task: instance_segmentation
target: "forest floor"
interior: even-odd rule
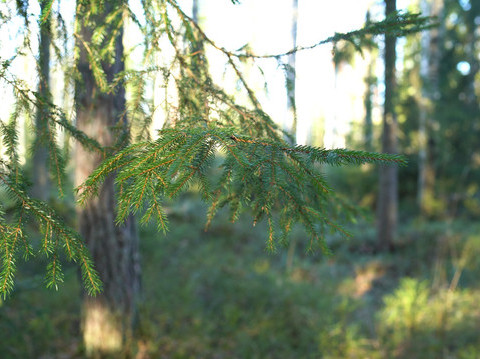
[[[243,217],[235,224],[228,223],[226,214],[214,221],[209,231],[204,232],[205,208],[196,198],[188,198],[169,207],[171,230],[166,236],[156,233],[153,227],[141,228],[144,301],[140,308],[140,323],[132,350],[140,358],[457,358],[480,358],[480,236],[480,224],[458,220],[429,223],[413,222],[402,225],[393,253],[376,253],[374,223],[360,223],[350,228],[354,235],[351,239],[332,237],[327,240],[333,254],[329,256],[306,253],[308,245],[301,230],[295,230],[290,245],[272,254],[265,250],[266,232],[262,225],[253,228],[249,220]],[[19,273],[14,292],[10,298],[0,303],[0,353],[2,358],[83,358],[79,328],[81,290],[76,267],[70,264],[65,265],[65,284],[55,291],[45,289],[43,281],[45,264],[37,261],[25,263],[18,261]]]

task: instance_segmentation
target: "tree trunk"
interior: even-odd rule
[[[365,110],[365,116],[364,139],[363,137],[364,145],[364,149],[367,151],[373,151],[373,98],[377,82],[377,78],[375,74],[376,61],[377,55],[372,47],[370,51],[369,61],[367,69],[367,74],[365,78],[366,88],[365,98],[364,102]],[[371,18],[370,11],[367,11],[366,18],[366,22],[367,24],[371,23]]]
[[[90,200],[84,208],[78,209],[78,219],[79,231],[85,240],[104,285],[103,292],[95,297],[84,296],[83,301],[82,326],[85,349],[88,356],[101,357],[125,351],[126,340],[130,339],[136,312],[136,306],[140,290],[140,275],[138,241],[134,219],[130,217],[121,225],[115,225],[115,201],[114,176],[109,176],[101,188],[98,196]],[[95,16],[87,25],[82,22],[78,13],[79,34],[82,39],[78,44],[77,68],[82,78],[76,84],[76,119],[78,128],[107,148],[118,147],[118,139],[123,134],[118,131],[126,131],[125,104],[125,88],[120,84],[114,93],[102,93],[94,78],[88,59],[88,53],[82,41],[89,44],[96,24],[103,24],[109,9],[114,6],[114,1],[106,2],[104,12]],[[75,155],[76,165],[75,176],[76,186],[80,185],[102,160],[101,154],[88,151],[78,144]],[[115,51],[113,64],[105,62],[101,64],[109,82],[115,75],[124,70],[123,55],[122,30],[115,40]]]
[[[435,100],[435,95],[438,91],[438,74],[440,54],[439,51],[439,40],[440,32],[438,27],[421,33],[421,47],[422,51],[421,55],[420,74],[422,82],[422,93],[420,101],[419,126],[419,167],[417,197],[418,204],[421,216],[427,216],[433,213],[435,177],[435,173],[433,153],[433,142],[432,127],[434,120],[432,117],[432,105]],[[438,16],[440,13],[441,5],[439,0],[422,0],[422,13],[426,16]]]
[[[199,3],[198,5],[199,0],[193,0],[192,7],[192,18],[196,24],[199,24],[199,17],[198,13],[199,7]]]
[[[398,190],[398,170],[396,166],[382,166],[380,169],[379,184],[378,211],[377,216],[378,244],[380,250],[393,250],[393,242],[396,231],[397,224]],[[397,122],[394,105],[395,89],[396,85],[395,72],[396,50],[395,51],[396,38],[390,35],[386,35],[385,40],[385,51],[384,55],[385,63],[385,97],[383,123],[382,146],[382,152],[392,154],[397,152]],[[385,0],[386,10],[386,16],[392,13],[396,10],[396,0]]]
[[[297,142],[297,114],[295,96],[296,98],[296,52],[294,52],[288,56],[288,67],[286,73],[287,104],[287,108],[289,116],[290,128],[286,128],[287,133],[289,133],[294,146]],[[298,12],[298,0],[292,0],[292,21],[291,26],[292,46],[293,50],[297,45]],[[286,262],[286,272],[290,274],[293,269],[293,264],[295,253],[295,249],[298,241],[294,238],[290,241]]]
[[[37,198],[44,201],[48,200],[50,191],[50,182],[47,164],[48,158],[47,138],[48,134],[48,116],[49,108],[45,100],[49,101],[51,97],[50,92],[50,83],[49,79],[50,73],[50,55],[51,33],[51,17],[50,14],[40,26],[39,61],[39,78],[38,91],[42,101],[37,108],[35,123],[35,129],[36,135],[33,156],[33,184],[32,193],[33,197]],[[47,0],[40,1],[41,17],[48,2]]]
[[[373,151],[373,100],[374,90],[376,82],[376,78],[374,73],[375,61],[372,55],[367,71],[367,76],[365,79],[367,89],[364,102],[365,108],[365,116],[364,141],[364,149],[367,151]]]
[[[297,116],[295,96],[296,96],[296,52],[291,53],[293,54],[288,55],[288,67],[286,73],[287,101],[288,112],[290,117],[289,121],[291,121],[290,128],[286,130],[292,137],[294,143],[296,143],[297,123]],[[291,28],[292,44],[292,48],[296,48],[297,44],[298,13],[298,0],[292,0],[292,19]]]
[[[421,32],[421,52],[420,75],[422,82],[422,94],[420,99],[419,128],[419,142],[418,165],[419,172],[418,174],[417,199],[421,215],[424,215],[426,211],[426,188],[427,166],[427,133],[429,92],[428,90],[429,68],[428,64],[429,60],[430,31]],[[428,17],[431,12],[428,0],[422,0],[421,5],[423,14]]]

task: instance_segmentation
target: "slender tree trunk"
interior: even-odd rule
[[[193,0],[192,7],[192,18],[198,25],[199,21],[199,17],[198,15],[199,3],[198,5],[199,0]]]
[[[88,356],[100,357],[125,351],[126,340],[130,339],[136,312],[136,306],[140,290],[140,275],[138,241],[134,219],[130,217],[123,225],[115,225],[115,214],[114,177],[110,175],[102,186],[97,197],[91,199],[85,207],[78,210],[78,219],[79,229],[87,244],[104,285],[103,293],[95,297],[83,296],[83,316],[82,325],[84,344]],[[76,119],[78,128],[107,148],[118,146],[117,138],[123,134],[118,132],[126,131],[125,104],[125,88],[120,84],[114,93],[102,93],[95,81],[88,59],[88,54],[83,42],[79,40],[77,67],[82,79],[76,84]],[[101,154],[88,151],[78,144],[75,155],[76,164],[75,179],[78,187],[102,160]],[[115,51],[113,64],[105,62],[102,66],[107,76],[107,80],[111,81],[115,75],[124,70],[122,35],[122,30],[115,40]],[[108,12],[114,5],[113,0],[106,3],[104,12],[93,17],[86,25],[78,18],[80,38],[89,45],[95,25],[103,23]]]
[[[398,170],[396,166],[382,166],[380,168],[377,222],[377,231],[379,249],[384,250],[393,250],[393,241],[395,236],[397,224],[398,190]],[[397,153],[397,122],[394,105],[395,89],[396,85],[395,72],[396,50],[395,51],[396,38],[390,35],[386,35],[385,42],[385,97],[383,123],[382,146],[383,153]],[[396,0],[385,0],[386,10],[387,16],[396,10]]]
[[[422,93],[420,101],[419,128],[419,172],[418,177],[417,200],[421,215],[426,216],[432,213],[432,206],[434,199],[435,173],[433,151],[433,144],[432,125],[434,121],[432,117],[432,104],[435,100],[435,93],[438,92],[438,72],[439,66],[438,62],[440,57],[439,48],[439,41],[440,31],[436,28],[421,33],[421,44],[422,52],[421,57],[420,74],[422,81]],[[440,0],[423,0],[421,4],[422,6],[422,13],[426,16],[439,16],[441,7]]]
[[[297,144],[297,113],[295,97],[296,97],[296,53],[294,52],[288,56],[288,66],[286,74],[287,102],[287,107],[291,123],[291,127],[286,129],[291,136],[294,144]],[[297,44],[298,13],[298,0],[292,0],[292,21],[291,26],[292,48],[296,48]],[[295,250],[297,242],[294,237],[290,242],[286,260],[286,270],[289,274],[293,269],[293,265],[295,254]]]
[[[286,130],[291,134],[294,143],[296,143],[297,123],[297,116],[295,96],[296,96],[296,52],[294,52],[288,56],[288,66],[286,74],[287,100],[288,113],[289,113],[291,124],[289,129]],[[292,48],[296,48],[297,44],[298,13],[298,0],[292,0],[292,20],[291,24]]]
[[[364,102],[365,108],[365,117],[364,140],[364,147],[366,151],[372,151],[373,149],[373,95],[376,82],[376,78],[374,74],[375,61],[373,55],[368,65],[366,81],[367,89]]]
[[[377,80],[375,73],[376,57],[377,57],[376,50],[372,48],[370,51],[369,61],[367,69],[367,74],[365,80],[366,85],[367,89],[366,90],[364,103],[365,109],[365,113],[364,142],[364,149],[367,151],[373,151],[373,98]],[[366,18],[366,22],[367,24],[371,22],[371,18],[370,11],[367,11]]]
[[[421,214],[424,215],[426,210],[426,192],[427,160],[427,133],[428,111],[428,100],[429,96],[428,85],[429,66],[428,65],[429,57],[430,31],[426,31],[421,34],[421,52],[420,75],[423,83],[422,90],[422,94],[420,100],[419,127],[419,144],[418,163],[419,169],[417,191],[417,199]],[[422,14],[428,16],[431,12],[428,0],[421,0]]]
[[[191,44],[191,50],[190,48],[191,53],[195,54],[195,56],[192,56],[191,62],[192,70],[197,78],[198,79],[202,75],[202,71],[206,65],[205,61],[204,50],[204,45],[202,39],[196,36],[194,41]],[[200,7],[199,0],[193,0],[192,7],[192,18],[196,24],[200,26],[199,9]],[[201,91],[196,95],[197,96],[201,95]]]
[[[49,109],[48,105],[44,102],[38,106],[35,121],[36,132],[35,145],[33,155],[33,184],[32,195],[36,198],[46,201],[49,197],[50,189],[50,182],[47,164],[48,158],[48,151],[46,138],[48,135],[48,115]],[[50,92],[50,83],[49,79],[50,73],[50,55],[51,33],[51,16],[47,16],[44,22],[40,24],[39,62],[39,77],[38,92],[43,101],[49,101],[51,97]],[[39,1],[42,15],[48,0]]]

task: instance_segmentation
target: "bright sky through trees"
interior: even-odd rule
[[[324,143],[319,144],[331,148],[345,146],[344,136],[348,133],[349,122],[363,120],[364,112],[363,104],[365,67],[368,59],[359,58],[354,68],[344,67],[340,76],[336,80],[332,59],[331,44],[297,54],[297,73],[296,98],[299,123],[297,137],[297,142],[302,144],[320,138],[311,131],[325,130]],[[234,5],[229,1],[205,1],[200,1],[200,20],[202,28],[219,45],[231,50],[237,49],[248,43],[255,54],[274,54],[284,52],[292,48],[291,29],[292,0],[244,0],[238,5]],[[347,32],[364,26],[367,9],[371,9],[374,20],[383,18],[383,1],[361,0],[339,0],[329,3],[306,0],[299,0],[299,7],[297,43],[301,46],[311,45],[337,32]],[[278,122],[286,122],[287,106],[284,74],[274,59],[259,61],[267,81],[268,94],[259,96],[266,111]],[[219,78],[222,74],[222,60],[213,57],[209,59],[213,69],[217,69]],[[186,11],[191,10],[191,0],[179,1]],[[406,9],[409,0],[399,2],[399,9]],[[381,80],[383,71],[380,60],[378,75]],[[256,89],[261,91],[264,83],[259,80]]]
[[[364,72],[367,60],[360,57],[354,68],[343,66],[336,80],[332,61],[331,44],[297,54],[297,110],[299,122],[297,142],[302,144],[314,140],[322,140],[312,131],[325,131],[323,143],[316,143],[330,148],[346,146],[343,139],[351,121],[359,121],[363,118]],[[242,0],[240,4],[234,5],[228,0],[200,0],[200,24],[206,34],[218,44],[232,51],[248,44],[255,54],[273,54],[287,51],[292,48],[291,29],[291,0]],[[297,43],[301,46],[311,45],[337,32],[346,32],[361,27],[364,23],[367,9],[371,9],[373,18],[383,18],[383,2],[368,0],[339,0],[327,3],[307,0],[300,0],[299,7]],[[279,123],[287,122],[287,106],[284,73],[275,59],[257,61],[264,73],[252,70],[250,78],[266,111]],[[23,28],[22,20],[18,19],[9,31],[0,33],[1,57],[5,59],[13,55],[18,32]],[[223,72],[225,60],[221,55],[213,51],[209,56],[213,76],[219,83],[228,79]],[[35,87],[36,71],[31,59],[17,60],[16,71]],[[59,0],[53,5],[60,8],[69,31],[73,29],[74,0]],[[140,32],[131,26],[124,39],[127,49],[137,46]],[[32,29],[36,29],[39,7],[37,2],[30,2]],[[133,10],[141,20],[141,5],[139,0],[129,0]],[[53,82],[54,97],[63,96],[58,92],[63,86],[61,76],[56,76],[57,90]],[[180,0],[179,4],[190,15],[192,7],[192,0]],[[4,102],[10,103],[13,97],[4,89],[0,89]],[[35,36],[32,42],[32,51],[36,54],[38,42]],[[0,6],[14,8],[14,1],[8,1]],[[407,0],[399,3],[399,8],[406,8]],[[231,89],[235,92],[235,84],[231,83]],[[378,68],[379,79],[383,69]],[[8,110],[1,117],[8,116]],[[267,93],[263,92],[266,84]]]
[[[233,50],[250,42],[254,54],[272,54],[284,52],[292,48],[291,29],[292,0],[267,0],[261,1],[245,0],[235,6],[228,1],[203,1],[202,18],[205,31],[220,44]],[[320,126],[327,125],[342,127],[339,123],[335,124],[328,120],[335,117],[335,106],[341,100],[332,98],[335,80],[330,44],[318,48],[297,54],[297,108],[299,121],[297,142],[304,143],[313,139],[314,135],[310,133],[313,122],[321,121]],[[362,26],[365,20],[365,14],[372,1],[368,0],[358,1],[342,0],[328,3],[313,1],[299,1],[298,32],[297,43],[301,46],[311,45],[337,32],[346,32]],[[261,65],[267,79],[269,95],[260,97],[267,112],[278,122],[286,122],[287,106],[284,75],[276,60],[263,60]],[[359,96],[363,95],[363,84],[356,81],[355,88]],[[330,147],[337,145],[344,147],[343,143],[330,139],[330,143],[324,144]],[[341,106],[346,110],[351,110],[352,106]],[[342,132],[346,132],[346,128],[338,128]],[[354,82],[348,84],[351,90]],[[350,113],[341,117],[350,117]],[[361,107],[357,110],[363,111]]]

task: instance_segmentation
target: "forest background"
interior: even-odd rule
[[[343,226],[337,231],[328,226],[322,236],[330,251],[308,251],[311,233],[299,226],[292,229],[289,240],[269,249],[272,229],[269,216],[252,228],[252,217],[223,209],[204,231],[208,210],[202,183],[192,183],[184,192],[162,203],[171,230],[163,234],[160,214],[156,223],[135,227],[140,239],[129,247],[126,262],[113,255],[117,273],[108,282],[98,259],[106,254],[89,245],[93,267],[99,270],[106,294],[90,301],[84,290],[95,292],[95,285],[80,279],[78,267],[62,254],[63,277],[52,276],[52,258],[57,259],[56,247],[44,239],[50,232],[31,219],[21,229],[31,237],[31,253],[47,253],[24,262],[19,250],[14,283],[0,302],[0,348],[3,358],[95,357],[180,358],[222,357],[235,358],[392,358],[477,358],[480,354],[479,272],[480,158],[478,135],[480,130],[480,4],[472,0],[443,0],[404,1],[396,7],[435,18],[436,25],[427,30],[399,33],[389,60],[385,37],[367,32],[357,39],[340,35],[385,19],[385,3],[354,1],[358,7],[353,25],[320,28],[329,19],[348,17],[341,9],[325,9],[318,15],[304,1],[257,5],[250,1],[217,3],[196,0],[177,2],[145,2],[118,9],[112,5],[90,17],[92,1],[83,10],[65,2],[1,2],[2,121],[2,176],[10,169],[18,170],[26,193],[49,204],[69,227],[77,228],[84,237],[99,224],[75,199],[74,186],[78,186],[78,141],[95,148],[99,143],[82,137],[78,129],[94,137],[89,126],[81,127],[78,102],[95,103],[99,98],[82,98],[78,91],[78,74],[92,77],[103,100],[118,110],[115,117],[128,116],[131,143],[185,118],[203,121],[195,115],[214,92],[234,96],[239,109],[268,115],[285,130],[285,142],[319,147],[404,154],[409,164],[398,167],[367,163],[345,166],[323,163],[318,166],[338,198],[324,211]],[[172,33],[155,38],[161,51],[153,51],[147,68],[148,42],[138,39],[156,34],[148,17],[156,18],[155,12],[140,15],[149,3],[169,6]],[[88,316],[99,302],[122,313],[103,320],[115,324],[89,333]],[[19,219],[18,204],[5,181],[1,188],[2,217],[10,221]],[[92,42],[124,53],[120,58],[99,51],[97,66],[88,53],[73,48],[93,34]],[[2,221],[2,273],[2,284],[10,279],[10,234]],[[105,31],[88,34],[88,22],[74,29],[74,11],[97,23],[104,15]],[[223,91],[204,93],[186,80],[205,77],[221,85]],[[46,132],[55,134],[55,141],[42,140],[42,113],[49,113],[58,122]],[[240,132],[228,133],[233,144],[254,141]],[[169,69],[176,81],[164,82],[170,58],[181,64]],[[233,52],[251,55],[283,55],[264,58],[232,57]],[[275,6],[283,9],[272,23],[266,21]],[[125,83],[124,105],[119,99],[118,83]],[[95,139],[105,148],[126,145]],[[126,210],[127,232],[136,226]],[[181,12],[200,26],[186,26]],[[330,37],[334,37],[312,49],[300,49]],[[55,168],[52,153],[65,162]],[[124,280],[128,288],[112,296]],[[79,250],[77,262],[91,257]],[[231,116],[219,105],[215,114]],[[85,72],[77,64],[88,58]],[[88,277],[90,265],[85,265],[81,274]],[[130,19],[118,26],[116,16]],[[393,69],[393,83],[389,83],[388,68]],[[94,158],[84,171],[93,171]],[[262,24],[260,32],[248,23]]]

